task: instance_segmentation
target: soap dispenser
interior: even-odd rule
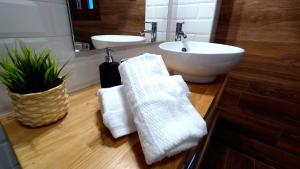
[[[120,75],[118,70],[118,66],[121,64],[119,62],[115,62],[111,54],[112,49],[110,48],[106,48],[106,51],[105,62],[99,65],[100,79],[101,87],[104,88],[112,87],[114,86],[121,85],[121,80]]]

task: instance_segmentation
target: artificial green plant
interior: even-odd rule
[[[50,49],[46,49],[40,52],[31,49],[25,46],[25,44],[20,41],[15,43],[15,47],[13,49],[9,49],[5,44],[6,52],[6,57],[1,56],[0,63],[0,83],[3,83],[10,91],[14,93],[25,94],[31,93],[42,92],[57,86],[59,85],[67,78],[68,74],[60,75],[67,63],[66,61],[62,66],[58,66],[57,62],[51,55]]]

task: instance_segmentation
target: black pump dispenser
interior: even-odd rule
[[[118,70],[118,66],[121,64],[118,62],[114,62],[113,58],[111,55],[112,48],[106,48],[106,51],[105,62],[99,65],[100,79],[101,87],[104,88],[112,87],[114,86],[121,85],[121,80],[120,75]]]

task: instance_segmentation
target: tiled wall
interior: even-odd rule
[[[146,0],[146,4],[145,21],[150,22],[157,22],[157,41],[165,41],[166,39],[167,20],[168,18],[168,8],[169,0]],[[147,29],[151,29],[151,25],[149,24],[145,24],[145,28]],[[151,35],[147,34],[146,35],[147,40],[149,40]]]
[[[3,43],[10,45],[14,44],[15,39],[19,39],[25,42],[31,47],[38,49],[49,47],[53,49],[56,54],[61,54],[62,59],[64,59],[70,55],[74,55],[73,52],[69,22],[68,22],[67,8],[65,0],[13,0],[15,1],[7,0],[0,0],[0,21],[1,25],[0,34],[1,41],[0,42],[0,51],[3,52]]]
[[[12,47],[16,39],[19,39],[26,43],[28,46],[39,50],[47,47],[52,49],[53,53],[61,56],[62,61],[70,56],[74,56],[70,28],[68,20],[67,8],[65,0],[0,0],[0,53],[5,57],[4,43],[11,47]],[[5,88],[1,84],[0,89],[0,112],[8,106],[10,102],[5,92]]]
[[[71,77],[67,80],[68,90],[73,91],[94,83],[98,82],[99,78],[98,73],[98,66],[104,59],[95,56],[89,57],[82,57],[74,58],[75,55],[73,47],[67,9],[66,0],[0,0],[0,52],[5,57],[4,43],[11,47],[12,47],[16,39],[19,39],[26,43],[29,47],[39,50],[46,48],[51,48],[54,55],[60,55],[59,61],[62,62],[69,58],[73,59],[71,63],[66,67],[71,70],[72,70]],[[10,107],[10,101],[6,93],[6,88],[2,85],[0,85],[0,116],[8,108]]]
[[[218,6],[221,0],[146,0],[146,16],[145,14],[146,21],[151,21],[158,22],[158,34],[157,41],[174,40],[176,26],[176,22],[180,22],[184,21],[183,30],[188,36],[187,40],[192,40],[209,42],[213,38],[214,34],[214,24],[217,19],[219,10]],[[172,18],[169,23],[170,23],[168,28],[167,22],[168,18]],[[151,28],[147,23],[144,27]],[[168,11],[170,12],[168,15]]]

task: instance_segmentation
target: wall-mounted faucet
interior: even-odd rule
[[[144,22],[147,23],[151,24],[151,30],[144,30],[141,32],[140,33],[141,36],[145,36],[145,33],[150,33],[151,35],[151,42],[156,42],[157,34],[157,22]]]
[[[184,22],[178,22],[177,21],[176,26],[175,41],[181,41],[181,37],[185,38],[183,39],[187,38],[187,36],[182,30],[182,24],[183,26]]]

